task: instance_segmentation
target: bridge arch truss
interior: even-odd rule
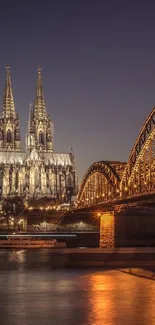
[[[134,145],[131,152],[123,174],[121,180],[120,185],[120,189],[121,197],[141,195],[149,194],[155,193],[155,106],[147,118],[142,128],[141,129]]]
[[[101,202],[105,202],[119,196],[120,178],[120,174],[121,176],[123,169],[124,171],[124,163],[117,162],[99,161],[100,162],[96,162],[90,166],[85,175],[81,184],[78,195],[78,201],[80,206],[91,205],[96,204]]]

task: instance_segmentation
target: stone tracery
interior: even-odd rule
[[[30,105],[30,111],[28,125],[28,132],[26,136],[26,150],[22,152],[21,146],[19,118],[15,111],[10,72],[9,68],[7,67],[6,83],[5,85],[2,112],[0,119],[0,168],[2,181],[1,184],[1,191],[3,197],[16,194],[24,196],[28,198],[36,197],[49,196],[57,198],[63,194],[67,196],[68,191],[72,188],[72,193],[76,194],[77,185],[76,182],[76,173],[73,152],[67,153],[57,153],[53,152],[53,124],[49,116],[46,112],[43,90],[41,71],[39,68],[38,72],[38,76],[34,106]],[[70,182],[67,181],[69,172]]]

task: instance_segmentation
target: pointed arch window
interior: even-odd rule
[[[39,144],[44,145],[44,134],[41,130],[39,133]]]
[[[12,141],[12,137],[11,130],[9,128],[7,131],[7,143],[11,143]]]
[[[67,182],[67,187],[71,187],[72,183],[72,179],[71,174],[68,174],[67,177],[66,184]]]

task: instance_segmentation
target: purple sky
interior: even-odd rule
[[[151,0],[141,1],[137,0],[133,1],[99,0],[34,0],[30,1],[12,0],[1,0],[0,17],[0,95],[2,99],[5,76],[5,67],[8,63],[11,68],[13,90],[17,112],[20,114],[22,140],[26,132],[29,109],[29,104],[34,98],[37,74],[36,69],[41,65],[42,71],[45,97],[47,110],[55,122],[54,151],[68,151],[72,145],[76,155],[77,172],[78,171],[80,181],[88,167],[94,162],[100,160],[127,160],[132,146],[143,123],[155,103],[155,2]]]

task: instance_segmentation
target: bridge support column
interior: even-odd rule
[[[114,247],[115,243],[115,220],[114,213],[112,212],[103,212],[100,217],[100,248],[113,247]]]

